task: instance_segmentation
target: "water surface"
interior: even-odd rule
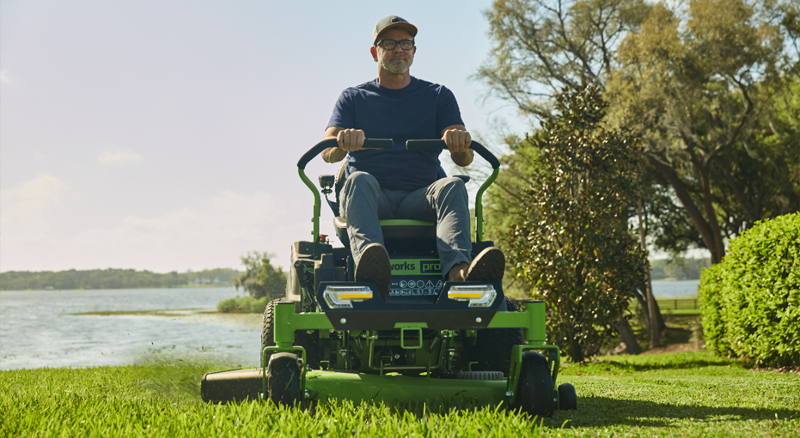
[[[221,356],[244,366],[257,365],[260,346],[260,315],[221,315],[204,313],[214,311],[218,301],[238,295],[233,287],[215,288],[81,290],[59,291],[0,291],[0,369],[56,367],[79,367],[130,364],[158,354],[166,354],[175,357],[203,355],[210,358]],[[122,315],[97,315],[76,313],[162,310],[195,309],[190,311],[167,312],[160,315],[141,313]]]
[[[232,315],[212,313],[219,301],[238,295],[233,287],[213,288],[81,290],[59,291],[0,291],[0,369],[56,367],[79,367],[132,364],[147,358],[166,356],[173,358],[202,356],[248,366],[258,366],[260,345],[260,315]],[[699,281],[662,281],[653,283],[654,295],[660,299],[695,295]],[[127,314],[91,314],[91,312],[131,312]]]
[[[657,298],[667,298],[690,297],[696,295],[699,284],[699,280],[685,280],[683,281],[653,281],[653,295]]]

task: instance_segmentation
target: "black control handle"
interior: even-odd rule
[[[326,149],[338,146],[337,140],[332,138],[321,141],[318,143],[304,154],[297,163],[298,168],[304,170],[306,165],[314,158]],[[387,149],[393,146],[393,139],[366,139],[362,148],[369,149]]]
[[[437,150],[448,149],[443,139],[432,139],[430,140],[408,140],[405,147],[409,150]],[[473,150],[491,165],[494,170],[500,167],[500,163],[497,157],[481,144],[476,141],[472,140],[469,148]]]

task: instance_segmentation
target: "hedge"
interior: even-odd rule
[[[721,263],[703,271],[700,282],[699,291],[705,339],[709,349],[719,355],[746,358],[761,366],[781,367],[786,366],[800,366],[800,213],[794,213],[758,223],[752,228],[731,241],[727,254]]]

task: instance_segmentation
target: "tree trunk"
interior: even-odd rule
[[[648,321],[648,331],[650,344],[650,348],[661,347],[661,342],[660,338],[661,330],[660,326],[663,322],[652,291],[652,284],[650,272],[648,263],[648,268],[645,273],[645,281]],[[643,207],[643,202],[640,196],[638,201],[637,208],[639,222],[640,240],[641,248],[646,251],[646,234],[644,222]]]
[[[585,357],[583,353],[583,350],[580,344],[573,334],[570,343],[568,353],[573,363],[579,363],[584,361]]]
[[[623,316],[616,320],[612,324],[619,334],[623,343],[627,346],[625,352],[629,354],[640,354],[642,350],[627,319]]]
[[[651,323],[649,327],[649,332],[650,348],[656,348],[661,346],[661,326],[663,322],[653,294],[651,277],[649,270],[646,273],[646,286],[648,310],[649,319]]]
[[[722,237],[719,231],[719,227],[714,228],[694,202],[691,196],[690,190],[686,186],[672,167],[664,163],[657,157],[652,154],[647,154],[647,161],[665,178],[673,189],[680,202],[702,239],[704,244],[711,254],[712,265],[722,260],[725,254],[724,247],[720,247],[717,243],[722,241]],[[717,221],[714,216],[713,221]]]
[[[656,327],[658,328],[659,332],[659,333],[668,328],[665,323],[663,317],[662,313],[660,312],[660,308],[656,300],[654,298],[652,302],[656,310]]]
[[[635,296],[639,305],[642,310],[642,316],[644,319],[644,323],[645,327],[649,330],[650,325],[650,321],[648,309],[648,305],[646,299],[647,294],[645,290],[637,290]]]

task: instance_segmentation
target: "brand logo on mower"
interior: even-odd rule
[[[421,261],[421,273],[425,274],[430,273],[439,273],[441,270],[441,264],[437,261]]]
[[[392,264],[392,268],[391,266],[392,271],[416,271],[417,267],[415,262],[410,263],[407,261],[402,262],[404,263],[396,263]]]

